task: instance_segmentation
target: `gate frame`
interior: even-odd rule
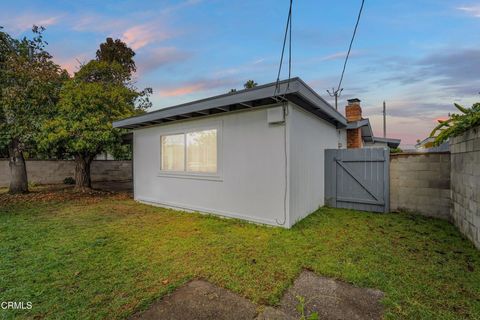
[[[383,206],[383,212],[386,213],[390,211],[390,172],[389,168],[390,164],[390,152],[389,148],[367,148],[363,149],[325,149],[325,204],[328,206],[338,208],[338,201],[354,203],[358,203],[366,205],[372,205]],[[383,202],[379,201],[376,195],[370,190],[369,186],[364,186],[365,182],[358,177],[347,167],[343,165],[344,153],[350,150],[362,150],[377,151],[381,150],[384,152],[378,154],[379,157],[371,157],[368,161],[365,159],[360,159],[356,160],[352,159],[348,159],[348,162],[384,162],[383,171]],[[337,166],[342,167],[345,172],[351,177],[368,193],[378,201],[343,198],[337,198]],[[382,211],[374,211],[378,213]]]

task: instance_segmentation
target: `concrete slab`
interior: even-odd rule
[[[384,295],[381,291],[373,289],[355,287],[349,284],[329,278],[320,277],[309,271],[303,271],[281,300],[279,309],[285,313],[298,319],[302,315],[296,310],[299,303],[298,297],[303,297],[305,300],[305,316],[309,316],[314,312],[318,313],[320,319],[352,319],[382,319],[383,308],[380,302]]]
[[[262,311],[256,319],[257,320],[298,320],[298,318],[293,317],[289,315],[278,309],[271,307],[266,307],[263,312]]]
[[[195,280],[188,283],[184,286],[178,289],[172,294],[157,302],[148,310],[131,318],[133,320],[170,320],[186,319],[193,320],[208,320],[213,319],[224,320],[239,319],[237,320],[247,319],[251,320],[257,316],[256,305],[244,298],[225,289],[217,287],[205,281],[199,280]]]
[[[290,320],[301,319],[303,315],[308,319],[312,313],[317,312],[321,320],[353,319],[382,319],[383,308],[380,302],[384,295],[380,290],[358,288],[344,282],[317,276],[312,272],[304,270],[281,300],[280,306],[276,308],[267,306],[261,307],[244,298],[225,289],[217,287],[205,281],[195,280],[178,289],[172,294],[153,304],[149,310],[133,316],[131,320],[161,320],[178,319],[201,320],[213,319],[224,320],[230,319],[283,320]],[[304,315],[298,312],[299,297],[304,298]]]

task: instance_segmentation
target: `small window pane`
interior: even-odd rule
[[[191,172],[212,173],[217,172],[217,132],[216,128],[211,130],[207,130],[195,132],[187,133],[187,171]]]
[[[178,134],[176,135],[161,136],[161,170],[170,171],[185,171],[184,163],[185,164],[185,134]]]

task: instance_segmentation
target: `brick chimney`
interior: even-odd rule
[[[348,100],[348,104],[345,108],[345,112],[347,120],[347,122],[353,122],[358,121],[362,119],[362,110],[360,104],[360,100],[356,98]],[[361,128],[354,129],[347,129],[347,148],[360,148],[363,146],[363,142],[361,132]]]

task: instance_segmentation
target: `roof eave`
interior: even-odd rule
[[[203,99],[184,104],[163,109],[137,116],[117,121],[113,123],[113,127],[120,128],[134,129],[141,127],[160,124],[192,117],[199,117],[203,115],[211,115],[210,110],[217,110],[214,114],[223,112],[234,111],[240,109],[255,108],[255,101],[260,105],[264,105],[279,102],[284,98],[293,102],[322,118],[334,124],[338,127],[345,127],[347,123],[345,118],[299,78],[291,79],[278,82],[278,91],[276,83],[271,83],[253,88]]]

